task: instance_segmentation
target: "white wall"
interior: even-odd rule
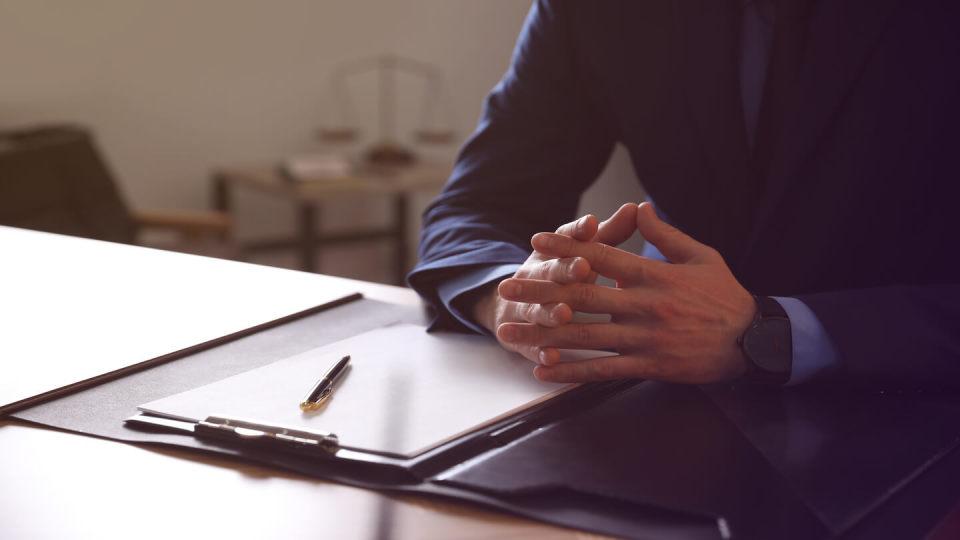
[[[163,0],[0,0],[0,128],[46,122],[73,121],[93,127],[133,207],[206,207],[208,173],[212,165],[275,159],[317,147],[312,134],[324,121],[327,75],[338,62],[389,51],[434,63],[444,70],[460,141],[473,129],[484,96],[502,75],[529,4],[528,0]],[[241,233],[247,237],[285,229],[293,222],[285,206],[241,198]],[[586,198],[590,211],[605,212],[627,195],[608,174]],[[387,207],[353,200],[351,212],[328,212],[324,225],[335,228],[359,213],[374,221]],[[415,114],[419,95],[402,102],[407,121]],[[610,167],[615,177],[632,174],[622,159]],[[351,273],[350,265],[325,265],[324,272]],[[342,259],[364,256],[362,249],[347,251]],[[455,144],[439,153],[452,157]],[[387,255],[374,247],[369,257]],[[372,124],[372,113],[360,120]]]

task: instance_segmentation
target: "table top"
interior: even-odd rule
[[[320,200],[336,196],[351,194],[393,194],[439,188],[445,183],[450,174],[452,167],[451,163],[431,162],[421,162],[408,166],[386,167],[367,166],[358,168],[351,177],[341,179],[306,181],[291,181],[281,174],[279,166],[275,165],[254,164],[216,168],[213,172],[213,177],[228,184],[248,188],[299,201],[310,200]]]
[[[205,535],[240,538],[286,537],[383,538],[593,538],[588,534],[549,526],[464,505],[421,498],[391,496],[317,480],[230,459],[178,449],[163,449],[115,442],[34,426],[12,419],[0,420],[0,538],[144,537],[151,538]],[[345,293],[358,291],[373,299],[411,305],[420,302],[409,289],[320,275],[314,276],[318,287],[341,289]],[[280,279],[289,273],[278,271]]]
[[[0,328],[4,329],[0,345],[0,358],[8,361],[0,366],[0,411],[35,396],[179,351],[332,302],[344,296],[344,288],[318,286],[315,274],[294,271],[100,241],[0,226],[0,245],[5,255],[0,276]]]

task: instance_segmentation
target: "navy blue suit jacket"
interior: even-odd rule
[[[948,0],[835,0],[819,2],[811,18],[800,80],[787,109],[783,130],[766,171],[757,170],[748,147],[738,84],[737,12],[719,0],[601,0],[588,2],[539,0],[531,10],[507,74],[489,96],[478,129],[465,146],[445,190],[425,212],[419,262],[408,281],[436,310],[435,328],[460,326],[438,301],[435,288],[441,280],[478,265],[522,262],[528,256],[530,235],[574,219],[580,195],[597,177],[617,142],[627,147],[641,184],[675,226],[721,252],[741,283],[754,294],[798,297],[813,310],[838,348],[841,366],[834,377],[893,387],[960,387],[960,258],[958,254],[960,167],[960,6]]]

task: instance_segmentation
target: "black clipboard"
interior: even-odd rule
[[[200,422],[181,421],[140,412],[126,420],[126,425],[134,429],[174,433],[203,442],[205,449],[215,452],[225,451],[240,457],[358,486],[464,500],[523,516],[611,535],[626,537],[670,537],[704,539],[730,538],[730,528],[723,517],[659,504],[652,501],[633,501],[615,496],[580,491],[573,487],[561,485],[549,486],[547,490],[537,489],[505,493],[460,483],[461,474],[508,448],[538,437],[542,432],[596,407],[637,386],[640,381],[614,381],[580,386],[515,415],[447,442],[433,449],[410,458],[374,452],[339,448],[337,434],[265,424],[256,420],[211,416]]]
[[[141,412],[126,419],[126,424],[136,429],[149,429],[175,432],[239,449],[254,447],[264,451],[298,455],[307,458],[383,471],[386,477],[395,478],[404,483],[416,484],[438,477],[452,468],[521,439],[546,426],[561,421],[579,411],[590,408],[636,385],[637,381],[613,381],[579,386],[524,411],[444,443],[435,448],[410,458],[402,458],[388,453],[340,448],[338,434],[300,428],[268,424],[255,419],[228,417],[213,415],[199,422],[174,419]]]
[[[15,416],[28,421],[122,441],[175,446],[246,460],[360,487],[441,497],[477,504],[537,520],[620,537],[657,538],[870,538],[894,530],[899,537],[918,537],[929,531],[960,497],[960,485],[954,480],[960,472],[960,401],[956,396],[869,394],[848,390],[795,389],[780,391],[734,387],[699,388],[646,382],[596,386],[596,400],[588,403],[589,395],[570,394],[578,406],[565,410],[561,402],[526,412],[537,416],[510,429],[511,418],[453,442],[418,463],[363,463],[355,460],[325,459],[225,440],[195,438],[192,432],[157,426],[122,424],[142,402],[193,387],[204,377],[210,382],[272,360],[265,355],[291,354],[353,335],[392,320],[418,321],[419,312],[369,300],[360,300],[250,336],[22,411]],[[802,434],[811,424],[823,427],[818,451],[800,460],[777,451],[792,448],[783,438]],[[795,425],[789,421],[790,411],[800,411],[804,421]],[[848,478],[871,478],[869,485]]]

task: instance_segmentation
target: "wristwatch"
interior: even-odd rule
[[[754,295],[757,306],[757,313],[751,325],[737,341],[746,360],[747,370],[743,378],[745,382],[772,385],[782,385],[790,379],[792,367],[792,334],[790,321],[784,308],[774,298]]]

